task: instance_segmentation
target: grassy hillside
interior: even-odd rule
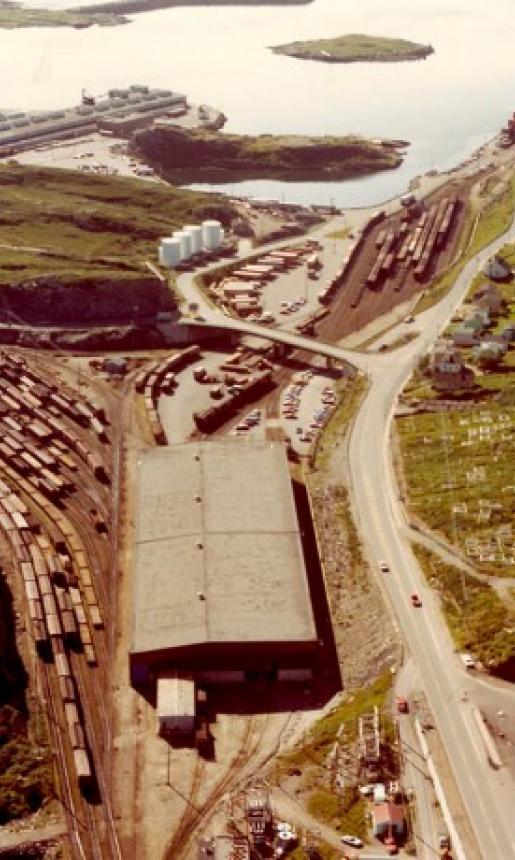
[[[441,601],[442,609],[457,649],[473,652],[489,670],[494,671],[509,663],[515,656],[515,613],[512,608],[505,605],[491,586],[457,570],[423,547],[414,545],[413,550],[431,586],[437,590]]]
[[[0,165],[0,285],[44,274],[62,273],[68,275],[141,273],[143,261],[156,258],[156,241],[182,225],[202,218],[217,201],[211,196],[133,179],[85,175],[80,172],[13,165]]]
[[[166,284],[161,285],[145,265],[146,261],[157,262],[158,239],[186,223],[191,223],[214,215],[227,223],[233,211],[214,197],[135,179],[85,175],[80,172],[20,166],[9,164],[0,166],[0,318],[10,319],[10,314],[27,323],[49,323],[107,321],[127,316],[146,317],[173,303],[173,295]]]
[[[360,34],[349,34],[333,38],[299,41],[272,47],[271,50],[275,53],[298,58],[330,62],[348,63],[357,62],[395,62],[422,59],[433,53],[434,49],[429,45],[425,45],[405,40],[371,36]]]

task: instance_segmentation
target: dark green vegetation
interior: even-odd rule
[[[42,718],[29,718],[26,701],[27,675],[16,646],[14,615],[12,596],[4,576],[0,573],[0,826],[12,819],[26,815],[37,810],[53,791],[51,755],[47,745],[46,727]]]
[[[143,130],[135,134],[133,146],[169,180],[185,184],[193,181],[224,182],[260,177],[287,180],[309,180],[340,179],[397,167],[402,160],[395,145],[387,143],[374,143],[358,137],[318,137],[261,135],[257,137],[223,134],[202,130],[190,131],[173,127]]]
[[[155,314],[156,309],[170,304],[171,294],[149,271],[144,262],[156,260],[158,240],[180,226],[215,214],[226,223],[232,217],[232,209],[211,196],[133,179],[84,175],[79,172],[9,165],[0,166],[0,318],[11,311],[27,321],[44,321],[110,319],[121,313],[141,317]]]
[[[395,765],[388,764],[390,757],[388,749],[394,735],[393,726],[384,708],[391,684],[391,673],[385,670],[375,682],[353,694],[347,694],[343,701],[328,714],[315,723],[298,746],[288,753],[276,759],[275,773],[270,776],[280,785],[292,773],[292,769],[300,771],[295,792],[305,794],[307,807],[311,815],[341,831],[352,833],[362,838],[366,838],[365,803],[356,786],[349,785],[342,793],[332,786],[329,778],[330,770],[330,758],[339,733],[347,749],[352,749],[356,744],[358,736],[358,717],[377,706],[382,711],[383,737],[383,749],[386,767],[385,776],[389,767],[391,776],[395,776]]]
[[[113,26],[128,23],[128,19],[118,14],[108,12],[88,13],[72,10],[56,10],[33,8],[23,6],[16,2],[5,1],[0,3],[0,29],[12,29],[32,27],[72,27],[78,29],[88,28],[94,25],[103,26]]]
[[[429,582],[439,593],[443,611],[456,646],[459,650],[472,651],[486,667],[493,671],[501,668],[515,657],[515,611],[509,609],[501,600],[492,587],[449,565],[423,547],[414,544],[413,549]]]
[[[415,60],[424,58],[433,53],[434,49],[430,46],[399,39],[370,36],[359,34],[348,34],[334,38],[299,41],[272,47],[271,50],[275,53],[297,58],[339,63],[368,62],[395,62]]]

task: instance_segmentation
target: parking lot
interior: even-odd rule
[[[285,433],[291,440],[292,447],[301,455],[307,455],[311,446],[331,416],[336,404],[336,395],[333,384],[325,376],[309,370],[294,376],[291,383],[283,392],[280,404],[280,424],[283,428]]]
[[[318,298],[319,294],[335,275],[340,266],[350,242],[348,238],[317,237],[316,244],[312,251],[307,251],[291,266],[279,269],[261,279],[256,275],[254,280],[246,285],[238,280],[238,265],[234,266],[236,281],[227,278],[226,285],[230,288],[233,283],[243,294],[247,292],[257,297],[256,311],[246,316],[249,320],[290,330],[321,308]],[[269,259],[264,251],[263,256],[247,263],[258,268]],[[318,265],[315,269],[310,263],[310,257],[316,257]],[[304,243],[290,243],[287,248],[294,249]],[[220,301],[221,295],[223,283],[220,287]]]
[[[336,402],[334,385],[321,368],[319,373],[315,368],[294,375],[291,382],[280,394],[279,414],[277,418],[269,418],[262,403],[246,405],[224,428],[233,436],[241,438],[266,438],[267,429],[281,428],[297,453],[305,456],[333,412]],[[239,384],[228,385],[224,382],[225,374],[219,368],[229,357],[223,353],[206,351],[196,363],[176,374],[176,386],[171,393],[161,395],[159,399],[159,414],[169,444],[179,443],[190,437],[196,429],[192,414],[212,407],[225,393],[229,393]],[[195,380],[195,372],[201,368],[205,368],[206,376],[202,382]]]

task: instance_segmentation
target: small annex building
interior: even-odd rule
[[[279,442],[227,439],[204,442],[193,442],[142,451],[139,460],[134,552],[132,642],[130,652],[130,674],[134,685],[153,685],[155,678],[176,672],[205,683],[263,678],[283,680],[309,679],[318,644],[297,515],[284,444]]]

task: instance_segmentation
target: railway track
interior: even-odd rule
[[[259,717],[251,716],[248,720],[244,735],[239,749],[227,770],[203,802],[197,805],[196,801],[199,793],[201,775],[204,771],[196,766],[185,813],[181,819],[178,829],[166,851],[165,860],[179,860],[183,857],[192,836],[197,829],[200,822],[211,814],[227,791],[235,788],[239,777],[255,755],[259,748],[268,724],[268,717],[261,718],[263,724],[256,733]]]

